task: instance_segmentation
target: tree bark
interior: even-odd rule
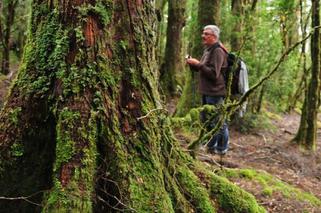
[[[315,150],[317,134],[317,115],[319,95],[320,90],[319,86],[320,82],[320,32],[318,27],[314,32],[312,36],[311,43],[311,58],[312,62],[311,77],[305,98],[304,104],[302,109],[302,113],[300,125],[298,132],[294,140],[299,144],[305,148],[309,150],[314,151]],[[319,26],[320,24],[320,5],[319,1],[312,1],[312,27]]]
[[[182,44],[182,30],[185,24],[186,14],[185,16],[186,6],[186,0],[172,0],[168,2],[168,14],[167,35],[164,62],[161,68],[161,74],[160,78],[162,86],[163,91],[165,95],[173,97],[176,93],[177,85],[177,76],[179,72],[183,72],[183,67]]]
[[[243,3],[244,0],[232,0],[232,13],[235,18],[234,21],[234,26],[233,31],[231,37],[231,43],[232,51],[236,52],[240,51],[243,41],[242,31],[243,27],[244,12]]]
[[[156,4],[156,12],[158,24],[157,31],[156,42],[157,46],[156,51],[156,56],[158,64],[162,64],[163,63],[165,44],[166,30],[166,23],[164,20],[165,12],[165,6],[167,2],[167,0],[157,0],[155,4]]]
[[[169,128],[168,120],[162,111],[157,86],[157,66],[155,58],[155,12],[152,1],[123,0],[107,1],[64,1],[43,1],[34,1],[30,35],[26,48],[22,67],[0,116],[0,195],[10,197],[28,196],[28,201],[19,199],[12,201],[0,200],[1,207],[9,212],[115,212],[123,211],[136,212],[216,212],[216,206],[223,210],[233,209],[237,212],[262,212],[263,210],[256,202],[254,197],[236,186],[208,171],[188,154],[180,149]]]
[[[3,32],[0,34],[3,36],[2,41],[3,50],[2,52],[1,71],[5,75],[9,73],[10,71],[10,66],[9,68],[10,60],[10,47],[9,42],[11,34],[11,29],[14,22],[15,15],[15,11],[18,4],[18,0],[14,0],[12,1],[8,1],[6,7],[4,4],[2,9],[6,11],[4,11],[5,17],[5,25],[2,27],[0,29],[2,28]]]

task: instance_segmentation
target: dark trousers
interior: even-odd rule
[[[207,145],[209,149],[211,149],[219,151],[223,151],[228,149],[228,145],[229,135],[228,126],[225,120],[223,124],[218,133],[215,134]],[[214,105],[222,104],[224,101],[224,97],[220,96],[211,96],[203,95],[202,98],[202,104],[205,105],[205,104]],[[220,114],[219,116],[218,114],[211,122],[208,128],[208,130],[209,130],[213,129],[216,125],[219,119]],[[204,112],[202,112],[201,115],[201,120],[204,122],[211,117]]]

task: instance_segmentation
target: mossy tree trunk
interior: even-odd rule
[[[234,25],[231,37],[231,50],[235,52],[236,52],[240,51],[243,41],[243,34],[242,36],[244,17],[244,9],[243,4],[244,6],[245,2],[244,0],[232,0],[232,13],[234,17]]]
[[[193,32],[194,36],[193,37],[193,41],[189,41],[192,43],[192,51],[193,52],[189,53],[192,57],[200,59],[202,55],[203,51],[203,47],[201,39],[201,34],[204,26],[214,24],[219,26],[220,22],[220,0],[199,0],[198,4],[198,8],[197,23]],[[197,89],[198,81],[198,74],[193,71],[188,70],[186,74],[186,82],[183,89],[183,94],[179,101],[177,109],[176,115],[181,116],[185,115],[191,108],[199,106],[201,102],[201,98],[199,94]]]
[[[178,83],[177,81],[177,77],[179,73],[184,71],[183,66],[182,43],[182,30],[185,24],[186,18],[185,12],[186,10],[186,0],[172,0],[168,2],[168,12],[167,33],[166,46],[165,51],[164,62],[161,67],[160,78],[163,92],[166,96],[173,97],[176,93],[176,88]]]
[[[140,212],[215,212],[217,207],[225,211],[242,212],[263,212],[262,208],[256,203],[254,197],[236,186],[206,170],[186,153],[181,151],[172,136],[166,116],[162,113],[157,87],[155,51],[155,12],[152,1],[121,0],[107,1],[67,1],[44,1],[34,1],[30,34],[20,72],[0,116],[0,197],[28,197],[28,202],[24,199],[0,200],[0,206],[8,212],[117,212],[121,211]]]
[[[9,45],[11,34],[12,28],[13,22],[14,24],[15,12],[16,8],[18,4],[18,0],[4,0],[0,5],[0,9],[2,13],[4,18],[3,23],[0,19],[0,41],[2,45],[2,51],[1,72],[6,75],[10,72],[10,66],[9,68],[10,58],[10,43]]]
[[[315,28],[311,41],[311,58],[312,62],[311,77],[307,90],[302,110],[302,113],[300,125],[298,132],[294,140],[299,144],[309,150],[314,151],[316,147],[317,131],[317,115],[320,87],[319,89],[320,79],[320,30]],[[320,24],[320,5],[319,1],[312,1],[312,27],[319,26]]]
[[[161,64],[163,63],[165,44],[166,30],[166,26],[167,26],[165,21],[165,9],[167,4],[167,0],[156,0],[155,4],[156,10],[157,19],[158,23],[157,31],[156,42],[157,47],[156,50],[156,55],[157,61],[160,65]]]

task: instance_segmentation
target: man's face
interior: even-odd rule
[[[213,34],[211,30],[207,29],[205,29],[204,31],[203,29],[202,37],[202,41],[204,45],[211,45],[215,43],[217,39],[215,35]]]

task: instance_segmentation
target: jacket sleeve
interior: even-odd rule
[[[198,70],[208,78],[209,78],[215,81],[215,80],[219,78],[221,69],[224,62],[225,54],[220,48],[215,48],[217,49],[212,50],[207,58],[202,62],[197,65],[196,66]]]

